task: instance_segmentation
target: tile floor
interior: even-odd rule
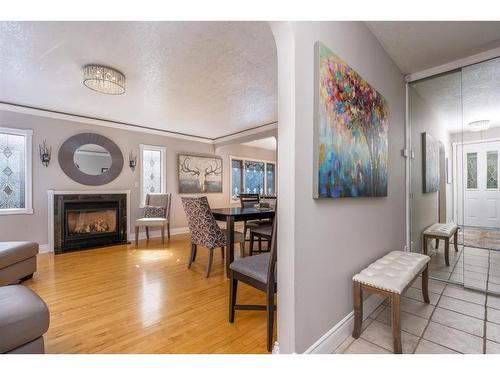
[[[477,248],[458,245],[459,252],[455,252],[452,244],[449,255],[450,263],[449,267],[445,266],[444,253],[444,245],[441,240],[440,246],[437,250],[431,249],[430,244],[428,249],[431,260],[429,267],[430,276],[433,277],[462,284],[470,288],[491,291],[489,292],[500,294],[500,251],[498,250]]]
[[[430,304],[424,304],[421,293],[421,280],[418,278],[402,299],[401,315],[402,323],[402,344],[404,353],[426,354],[495,353],[500,354],[500,297],[433,280],[429,280]],[[347,339],[336,349],[334,353],[355,354],[392,354],[392,333],[390,323],[390,306],[386,301],[369,316],[365,318],[361,337],[355,341],[351,336]],[[456,254],[457,259],[461,256]]]
[[[464,227],[463,232],[463,237],[458,242],[467,246],[479,248],[483,248],[496,250],[500,250],[500,230],[490,229],[486,229],[471,227]]]

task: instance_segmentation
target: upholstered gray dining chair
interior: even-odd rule
[[[274,302],[274,295],[277,289],[276,271],[277,251],[277,243],[276,239],[277,233],[277,215],[275,214],[272,227],[271,248],[270,252],[238,259],[231,263],[230,268],[229,317],[229,322],[233,324],[235,315],[235,310],[266,310],[267,314],[267,350],[271,352],[274,330],[274,313],[276,309]],[[266,293],[266,305],[236,305],[238,281],[245,283]]]
[[[207,266],[205,276],[209,278],[213,260],[213,252],[215,248],[221,248],[222,259],[224,259],[224,249],[226,245],[226,230],[219,227],[211,211],[208,201],[206,197],[192,198],[182,197],[182,202],[188,221],[189,228],[191,236],[191,251],[188,268],[190,268],[196,257],[198,246],[206,247],[209,251],[209,257]],[[235,231],[234,236],[234,242],[240,244],[240,250],[241,256],[243,256],[244,244],[245,239],[242,233]]]
[[[140,227],[145,227],[147,240],[149,240],[149,227],[160,227],[163,244],[165,241],[165,228],[167,228],[168,239],[170,240],[170,221],[171,201],[172,193],[151,193],[146,195],[144,213],[144,217],[136,220],[135,223],[135,244],[138,245],[138,240]]]

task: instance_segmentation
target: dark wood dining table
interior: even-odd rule
[[[226,262],[225,269],[226,267],[226,276],[229,277],[229,266],[234,260],[234,226],[235,222],[251,220],[268,219],[274,217],[275,212],[273,208],[267,209],[260,209],[252,207],[243,208],[241,207],[233,207],[229,208],[220,208],[211,210],[215,219],[219,221],[226,221],[226,234],[227,232],[226,242],[227,254],[225,258]]]

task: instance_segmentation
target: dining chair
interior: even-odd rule
[[[272,233],[273,223],[268,223],[266,224],[261,224],[256,227],[250,227],[250,238],[249,255],[252,256],[255,251],[254,248],[254,241],[256,237],[258,241],[258,253],[266,252],[270,251],[270,245],[272,238]],[[262,240],[267,240],[267,249],[263,251],[262,244]]]
[[[144,213],[144,217],[136,220],[135,223],[135,244],[138,245],[139,231],[141,227],[145,227],[147,241],[150,237],[149,232],[149,227],[160,227],[161,231],[162,243],[165,243],[165,226],[167,230],[168,239],[170,240],[170,219],[171,203],[172,193],[151,193],[146,195]]]
[[[243,193],[239,195],[240,203],[242,208],[253,208],[255,205],[260,203],[260,195],[252,193]],[[244,226],[243,230],[244,238],[247,239],[247,235],[248,231],[252,228],[256,228],[260,225],[264,224],[268,224],[270,222],[267,220],[249,220],[244,222]]]
[[[235,316],[235,310],[266,310],[267,314],[267,350],[272,352],[272,345],[274,330],[274,313],[276,309],[274,302],[274,295],[277,289],[276,271],[277,251],[277,244],[276,240],[277,230],[277,218],[276,214],[273,220],[272,232],[271,249],[270,252],[243,258],[234,261],[230,266],[230,281],[229,304],[229,322],[233,324]],[[239,281],[258,289],[266,293],[266,305],[240,305],[236,303],[237,297],[237,290]]]
[[[219,227],[211,211],[207,197],[202,197],[194,198],[182,197],[182,202],[188,221],[189,228],[191,236],[191,252],[189,260],[188,268],[190,268],[196,257],[198,246],[206,247],[209,251],[209,257],[207,266],[205,276],[209,278],[213,260],[213,252],[215,248],[221,248],[221,255],[224,260],[224,249],[226,245],[226,230]],[[244,258],[244,238],[243,233],[234,231],[234,242],[240,244],[240,256]]]

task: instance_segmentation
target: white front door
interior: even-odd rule
[[[458,158],[462,157],[463,168],[459,168],[458,189],[458,201],[459,217],[461,217],[463,211],[463,222],[465,226],[496,228],[500,228],[500,209],[499,168],[500,141],[486,141],[482,142],[466,144],[462,146],[458,146]],[[463,175],[459,174],[463,169]]]

